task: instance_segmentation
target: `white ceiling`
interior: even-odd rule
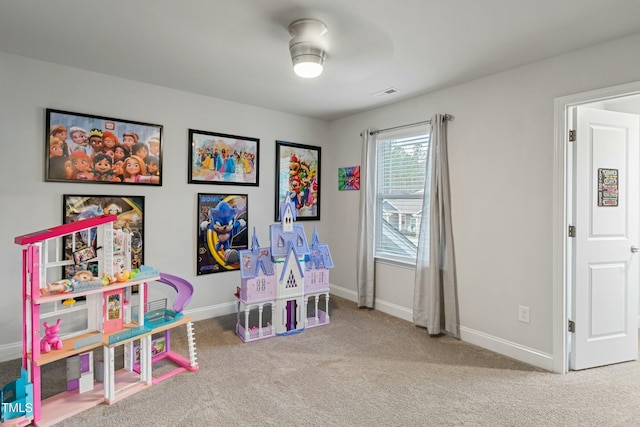
[[[640,0],[180,0],[0,0],[0,51],[176,89],[310,117],[331,120],[421,94],[634,33],[640,32]],[[325,72],[318,79],[306,80],[293,75],[288,48],[288,23],[301,18],[321,19],[328,27]],[[386,96],[374,95],[389,88],[398,88],[398,93]]]

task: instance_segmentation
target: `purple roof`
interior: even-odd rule
[[[322,268],[329,269],[334,267],[333,261],[327,244],[320,244],[316,228],[315,226],[312,238],[312,243],[308,254],[305,258],[306,269],[309,270]]]
[[[255,248],[251,250],[242,250],[239,252],[240,258],[241,279],[251,279],[259,276],[261,271],[266,275],[273,275],[274,273],[273,265],[271,259],[271,253],[270,248],[267,247],[263,248]]]
[[[295,249],[296,254],[299,256],[304,256],[308,254],[309,248],[303,226],[298,224],[293,224],[293,230],[290,232],[284,232],[282,228],[282,224],[270,224],[270,245],[273,258],[282,258],[288,255],[287,251],[288,249],[289,243],[291,243]]]

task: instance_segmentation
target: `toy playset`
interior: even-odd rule
[[[236,332],[243,341],[247,342],[279,335],[286,335],[300,332],[306,328],[328,324],[330,320],[328,312],[329,296],[329,270],[334,266],[328,246],[320,243],[315,228],[312,239],[312,244],[309,246],[302,225],[295,224],[296,212],[294,200],[289,193],[280,204],[280,214],[281,222],[270,225],[270,246],[261,248],[254,228],[251,249],[240,251],[241,285],[235,294],[238,304]],[[325,311],[319,308],[320,297],[324,297]],[[313,306],[309,306],[309,299],[313,300]],[[257,323],[254,317],[257,310]],[[265,314],[265,308],[270,309]]]
[[[148,265],[132,272],[130,265],[122,265],[121,243],[128,240],[112,228],[116,215],[102,215],[16,237],[14,242],[23,246],[23,341],[21,377],[3,388],[1,398],[0,424],[21,426],[33,423],[38,426],[51,425],[103,402],[111,404],[157,382],[184,371],[198,370],[192,320],[181,312],[192,298],[193,288],[185,279],[159,272]],[[65,236],[75,250],[75,234],[89,231],[97,237],[97,253],[82,252],[98,264],[97,278],[91,271],[79,271],[70,279],[59,278],[65,268],[75,264],[76,259],[65,259],[61,250]],[[67,359],[67,390],[46,399],[41,399],[41,368],[50,362]],[[178,293],[172,309],[166,309],[166,303],[159,309],[147,301],[147,285],[151,282],[159,282],[173,287]],[[181,325],[186,325],[189,355],[185,357],[170,350],[170,330]],[[165,358],[175,363],[178,368],[154,379],[152,372],[154,362]],[[124,345],[124,369],[114,372],[115,347]],[[160,334],[164,336],[162,352],[153,352],[153,342],[157,347],[159,341],[151,339]],[[103,360],[93,364],[94,349],[103,348]],[[133,310],[133,287],[138,288],[138,306]],[[133,360],[134,343],[137,343],[137,361]]]

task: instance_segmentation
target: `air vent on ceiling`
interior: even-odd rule
[[[372,94],[377,97],[382,97],[391,95],[396,93],[400,91],[400,90],[394,87],[389,87],[391,88],[388,88],[379,92]]]

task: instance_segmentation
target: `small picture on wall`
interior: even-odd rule
[[[360,166],[353,166],[351,167],[342,167],[338,168],[338,190],[342,191],[347,190],[360,190]]]
[[[118,119],[47,109],[46,113],[45,158],[45,180],[57,182],[77,182],[88,183],[162,185],[162,126]]]
[[[248,248],[248,199],[246,194],[210,194],[198,193],[198,213],[197,275],[214,273],[240,269],[239,251]]]

